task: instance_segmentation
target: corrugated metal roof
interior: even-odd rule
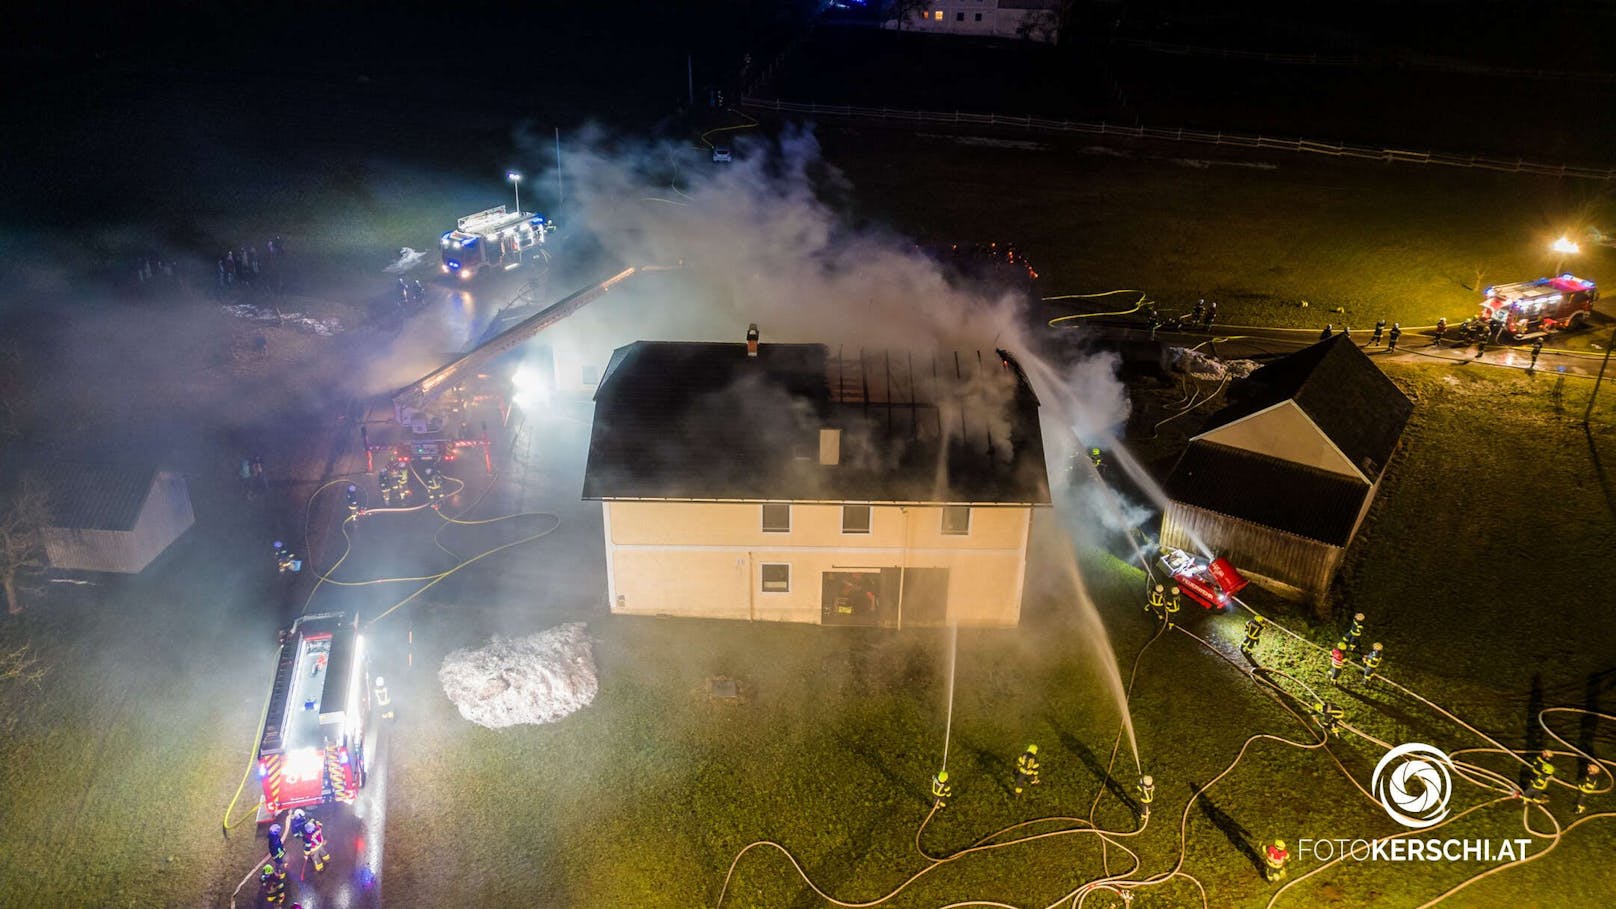
[[[1205,430],[1227,425],[1285,400],[1292,400],[1371,482],[1376,481],[1387,464],[1412,412],[1413,404],[1346,335],[1337,335],[1259,368],[1229,391],[1234,402],[1211,417]]]
[[[1164,484],[1168,499],[1337,546],[1347,545],[1358,514],[1371,487],[1357,478],[1202,440],[1190,444]]]
[[[757,358],[747,357],[745,344],[641,341],[617,350],[599,388],[583,493],[585,498],[741,499],[746,500],[1049,503],[1036,399],[1024,382],[992,353],[927,354],[838,348],[814,344],[761,344]],[[840,429],[841,461],[833,467],[818,464],[820,429]]]
[[[83,464],[57,462],[32,467],[24,471],[23,478],[40,483],[47,492],[53,527],[68,529],[126,531],[134,529],[158,471],[154,466]]]

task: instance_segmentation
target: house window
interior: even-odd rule
[[[941,10],[937,10],[934,14],[934,21],[942,21],[945,13]]]
[[[974,21],[978,22],[982,22],[982,13],[974,13]]]
[[[959,11],[956,15],[956,22],[964,22],[964,13]]]
[[[762,513],[762,531],[772,533],[790,533],[790,504],[763,504],[761,509]]]
[[[790,566],[786,564],[766,564],[761,564],[761,588],[764,593],[789,593]]]
[[[945,535],[967,535],[969,531],[971,510],[969,506],[944,506],[942,510],[942,523],[941,532]]]
[[[869,533],[871,529],[871,507],[867,505],[843,505],[842,528],[842,533]]]

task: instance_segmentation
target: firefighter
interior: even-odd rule
[[[1330,339],[1333,334],[1333,324],[1327,323],[1321,331],[1318,340],[1322,341]]]
[[[260,885],[266,901],[270,903],[280,903],[285,901],[287,892],[287,872],[284,865],[278,865],[272,862],[266,862],[260,872]]]
[[[1372,645],[1371,651],[1363,657],[1363,680],[1368,683],[1383,661],[1383,644],[1377,642]]]
[[[1372,346],[1377,346],[1381,344],[1386,326],[1386,320],[1380,318],[1375,324],[1372,334],[1370,344]]]
[[[1100,448],[1096,447],[1089,448],[1089,456],[1092,464],[1096,472],[1100,472],[1103,466],[1103,456]]]
[[[1176,614],[1180,611],[1181,606],[1180,589],[1176,585],[1170,588],[1168,598],[1165,607],[1167,624],[1168,628],[1172,628]]]
[[[441,497],[441,479],[433,467],[426,467],[424,471],[423,481],[426,487],[429,502],[436,503]]]
[[[419,305],[424,303],[425,290],[419,279],[413,281],[412,288],[416,304]]]
[[[1017,795],[1021,794],[1024,786],[1035,786],[1039,784],[1040,765],[1037,758],[1038,748],[1036,744],[1029,744],[1023,754],[1018,757],[1016,763],[1016,776],[1015,791]]]
[[[1332,649],[1329,656],[1330,661],[1329,680],[1332,685],[1336,685],[1340,674],[1347,660],[1344,651],[1344,642],[1339,642],[1337,647]]]
[[[1338,705],[1330,702],[1314,701],[1313,706],[1315,719],[1320,725],[1322,730],[1328,735],[1339,737],[1339,723],[1344,717],[1344,709]]]
[[[1141,776],[1137,786],[1139,793],[1139,800],[1141,808],[1141,821],[1147,821],[1150,813],[1150,808],[1154,795],[1154,785],[1152,776],[1147,774]]]
[[[1205,306],[1205,299],[1199,299],[1195,305],[1192,312],[1191,319],[1192,324],[1198,324],[1202,322],[1204,318]]]
[[[1271,883],[1283,879],[1286,875],[1285,866],[1291,856],[1284,841],[1278,839],[1265,846],[1263,852],[1265,880]]]
[[[360,512],[360,503],[359,503],[357,486],[351,483],[346,486],[346,501],[350,517],[357,517]]]
[[[374,704],[381,711],[380,716],[384,719],[394,719],[394,709],[392,705],[389,691],[385,685],[384,678],[378,675],[374,680]]]
[[[1163,585],[1158,583],[1154,585],[1149,593],[1145,609],[1156,613],[1159,619],[1165,616],[1165,598]]]
[[[1241,647],[1241,652],[1249,656],[1258,644],[1266,624],[1265,618],[1257,614],[1245,624],[1245,637]]]
[[[952,797],[952,789],[948,782],[948,774],[946,770],[941,770],[931,779],[931,789],[935,802],[935,810],[940,810],[946,807],[946,800]]]
[[[301,562],[296,558],[295,553],[280,540],[276,540],[273,544],[279,573],[283,575],[298,572],[301,567]]]
[[[1217,303],[1214,301],[1208,303],[1207,309],[1204,321],[1204,328],[1209,331],[1212,327],[1217,315]]]
[[[378,472],[377,477],[378,486],[380,490],[383,503],[388,506],[393,505],[393,491],[391,485],[391,474],[385,469]]]
[[[1435,326],[1433,346],[1437,346],[1441,341],[1447,330],[1447,321],[1444,317],[1439,319]]]
[[[1402,331],[1398,322],[1393,322],[1392,326],[1388,334],[1388,350],[1396,351]]]
[[[1579,815],[1586,813],[1586,799],[1598,789],[1600,776],[1603,771],[1598,763],[1590,761],[1586,765],[1581,779],[1578,786],[1578,796],[1575,807],[1575,813]]]
[[[1531,764],[1531,777],[1529,785],[1535,794],[1528,800],[1539,802],[1547,802],[1547,791],[1556,769],[1552,763],[1552,752],[1545,748],[1533,760]]]
[[[1355,653],[1359,650],[1358,642],[1363,633],[1365,617],[1364,613],[1359,612],[1354,614],[1351,624],[1344,638],[1345,647],[1343,649],[1348,652]]]
[[[1529,367],[1529,371],[1534,370],[1540,355],[1543,348],[1543,342],[1542,337],[1534,340],[1531,346],[1531,359]]]
[[[317,872],[322,871],[326,863],[332,859],[326,847],[322,824],[304,815],[306,819],[298,830],[298,834],[303,843],[304,854],[307,861],[312,861]]]
[[[1485,334],[1477,340],[1477,349],[1473,359],[1481,359],[1486,351],[1488,340]]]
[[[285,868],[285,852],[283,838],[283,828],[278,822],[269,826],[267,837],[269,858],[278,867]]]

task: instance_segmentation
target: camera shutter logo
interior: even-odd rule
[[[1406,827],[1417,829],[1433,826],[1448,816],[1448,803],[1452,793],[1451,760],[1446,753],[1432,746],[1420,743],[1406,743],[1390,750],[1376,765],[1370,787],[1390,817]]]

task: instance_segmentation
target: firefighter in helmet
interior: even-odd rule
[[[260,871],[260,886],[266,901],[273,904],[285,902],[287,891],[287,872],[284,864],[278,865],[273,862],[265,862]]]
[[[1139,801],[1141,808],[1141,821],[1147,821],[1149,816],[1154,795],[1155,786],[1151,775],[1146,774],[1141,776],[1138,783]]]
[[[326,847],[322,825],[299,810],[294,816],[294,831],[302,841],[305,858],[312,862],[316,871],[323,871],[326,862],[330,861],[331,857]]]
[[[1286,875],[1285,867],[1290,858],[1290,854],[1287,849],[1284,840],[1276,840],[1264,847],[1263,853],[1265,878],[1269,883],[1283,879]]]
[[[1169,628],[1173,627],[1174,618],[1181,608],[1181,592],[1179,587],[1175,585],[1169,590],[1165,608],[1167,623]]]
[[[278,823],[270,824],[267,835],[268,854],[272,862],[277,866],[284,867],[285,863],[285,854],[282,825]]]
[[[1601,765],[1596,762],[1591,761],[1586,764],[1582,778],[1578,786],[1578,796],[1575,807],[1575,813],[1579,815],[1586,813],[1586,802],[1588,797],[1598,791],[1600,777],[1603,771]]]
[[[949,777],[946,770],[941,770],[931,779],[931,789],[935,802],[935,808],[939,810],[945,808],[947,799],[952,798],[952,789],[948,782]]]
[[[358,495],[358,490],[355,484],[349,483],[346,488],[346,501],[350,517],[357,517],[361,511]]]
[[[1244,640],[1241,646],[1241,652],[1249,656],[1258,644],[1266,624],[1264,617],[1260,615],[1256,615],[1246,622]]]
[[[1145,609],[1156,613],[1159,619],[1165,615],[1165,597],[1164,586],[1158,583],[1153,585],[1149,593]]]
[[[378,675],[374,680],[374,704],[381,712],[381,717],[385,719],[391,719],[395,716],[389,691],[384,682],[384,678]]]
[[[1382,643],[1377,642],[1372,645],[1370,652],[1363,657],[1363,677],[1365,682],[1369,682],[1383,661],[1384,647]]]
[[[1039,747],[1035,744],[1029,744],[1024,752],[1016,760],[1016,778],[1014,790],[1017,795],[1022,793],[1024,786],[1035,786],[1039,784],[1040,765],[1037,756]]]
[[[1529,785],[1534,794],[1529,798],[1533,801],[1542,802],[1547,801],[1547,791],[1556,769],[1552,763],[1552,752],[1545,748],[1531,762],[1531,776]]]

